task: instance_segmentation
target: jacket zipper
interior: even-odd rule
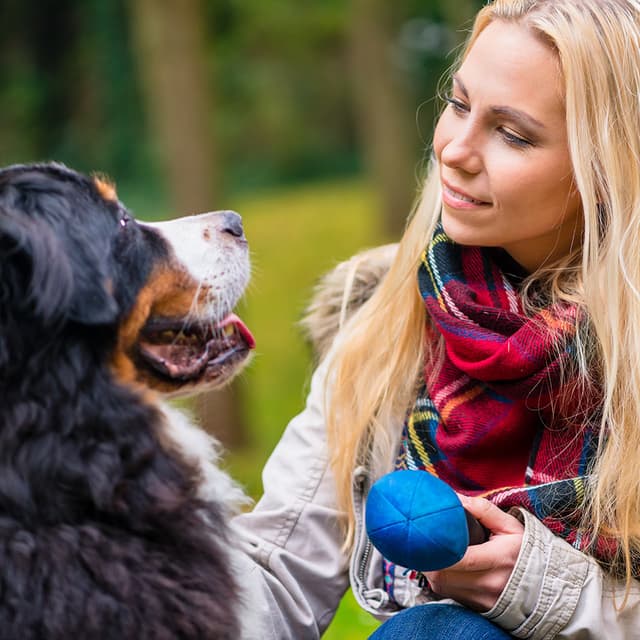
[[[367,473],[365,467],[360,467],[354,471],[355,481],[355,485],[357,489],[354,493],[354,507],[356,518],[356,547],[353,552],[358,555],[361,541],[365,540],[357,570],[358,588],[358,595],[368,610],[373,612],[379,609],[387,603],[389,599],[388,595],[384,589],[375,588],[371,589],[367,589],[366,580],[366,574],[373,548],[371,541],[368,538],[364,529],[364,514],[363,510],[364,494],[364,487],[367,477]]]
[[[365,579],[366,569],[372,549],[372,543],[368,538],[365,547],[363,551],[361,560],[359,566],[359,570],[358,575],[364,588],[365,583]]]

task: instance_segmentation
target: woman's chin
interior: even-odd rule
[[[463,217],[469,218],[472,214],[465,216],[458,212],[452,213],[447,210],[446,206],[443,206],[441,220],[443,228],[447,236],[456,243],[465,246],[491,246],[495,243],[490,242],[487,234],[485,226],[481,227],[477,224],[470,224],[470,220],[462,220]]]

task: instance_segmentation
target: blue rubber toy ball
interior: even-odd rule
[[[367,498],[365,519],[367,532],[371,541],[387,560],[407,568],[419,571],[434,571],[453,565],[461,559],[469,544],[469,533],[465,511],[456,493],[445,482],[425,471],[400,470],[387,474],[374,483]]]

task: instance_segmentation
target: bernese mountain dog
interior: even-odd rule
[[[0,171],[0,640],[176,640],[237,638],[240,630],[239,589],[228,555],[229,536],[226,523],[235,502],[242,501],[242,492],[215,464],[214,443],[161,397],[223,384],[239,370],[254,345],[252,334],[232,311],[249,278],[248,249],[239,214],[224,210],[150,225],[138,222],[118,200],[114,187],[103,178],[84,176],[57,163],[11,166]]]

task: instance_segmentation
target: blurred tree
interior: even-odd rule
[[[122,0],[113,0],[107,3],[100,0],[5,0],[0,3],[0,164],[48,159],[60,160],[82,171],[100,170],[110,174],[120,182],[133,183],[150,174],[149,156],[142,128],[142,113],[132,66]]]
[[[65,90],[61,78],[67,77],[71,55],[69,44],[77,41],[78,29],[73,0],[61,0],[59,4],[50,0],[45,0],[38,6],[34,3],[6,0],[0,4],[0,151],[2,163],[32,160],[42,154],[42,149],[48,147],[57,135],[56,128],[41,126],[40,122],[61,122],[68,111],[75,92]]]
[[[429,150],[434,126],[440,107],[436,97],[438,84],[471,26],[473,15],[483,5],[483,0],[404,0],[395,4],[384,0],[351,0],[349,30],[351,67],[350,81],[362,149],[379,192],[386,231],[396,237],[402,229],[407,215],[411,210],[422,169],[424,149]]]
[[[401,75],[392,63],[393,40],[400,23],[397,6],[385,0],[351,0],[350,48],[351,52],[350,77],[354,95],[354,104],[361,136],[361,143],[380,194],[386,231],[394,237],[399,234],[411,209],[415,193],[417,152],[412,125],[413,121],[408,92]]]
[[[202,8],[200,0],[134,0],[130,5],[131,26],[139,71],[152,132],[155,137],[162,166],[170,186],[170,197],[176,210],[185,213],[208,210],[219,195],[219,174],[215,143],[210,126],[211,116],[214,110],[212,75],[207,64],[206,46]]]
[[[73,164],[107,172],[123,187],[131,187],[150,178],[158,179],[146,136],[144,106],[135,68],[130,32],[127,19],[127,0],[85,0],[81,3],[75,0],[78,34],[77,43],[69,48],[74,64],[60,90],[70,92],[73,101],[67,126],[62,129],[63,136],[56,146],[56,153],[69,158]]]
[[[215,109],[213,98],[212,74],[207,64],[203,6],[200,0],[134,0],[131,4],[131,25],[136,47],[140,76],[145,92],[147,109],[160,156],[168,181],[170,194],[176,211],[183,214],[211,210],[219,198],[219,171],[215,142],[210,125]],[[239,387],[227,387],[222,390],[200,396],[195,402],[204,428],[216,434],[228,446],[237,446],[244,438],[245,431],[238,399]]]
[[[360,156],[350,105],[344,43],[348,17],[345,0],[268,0],[221,0],[206,5],[211,18],[210,34],[215,46],[211,51],[221,71],[217,79],[219,106],[215,125],[222,151],[230,169],[231,188],[235,191],[355,173],[360,169]]]

